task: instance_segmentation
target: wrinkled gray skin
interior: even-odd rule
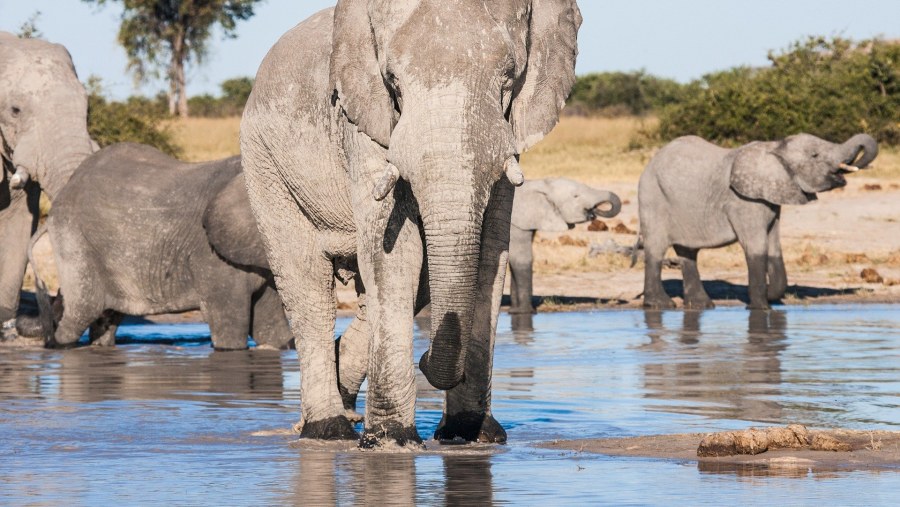
[[[335,301],[333,272],[356,257],[360,282],[366,293],[368,331],[357,334],[371,339],[366,356],[369,385],[361,446],[421,445],[414,421],[415,375],[411,360],[414,311],[429,301],[432,305],[432,344],[419,366],[433,386],[447,391],[443,418],[434,436],[503,443],[507,435],[491,414],[491,370],[494,336],[508,257],[509,226],[514,186],[523,183],[517,156],[540,139],[553,127],[572,85],[580,14],[573,0],[400,0],[341,0],[335,9],[320,12],[284,35],[261,65],[241,126],[241,145],[250,200],[298,342],[302,376],[303,437],[329,439],[356,438],[337,387],[334,348]]]
[[[14,318],[27,262],[27,248],[39,216],[38,202],[41,189],[53,200],[79,163],[91,153],[92,146],[87,129],[87,95],[77,77],[69,54],[63,46],[36,39],[20,39],[6,32],[0,32],[0,154],[3,168],[0,177],[0,322]]]
[[[664,291],[661,281],[661,266],[666,250],[672,245],[682,264],[686,308],[710,308],[714,306],[702,286],[696,263],[698,249],[720,247],[739,242],[745,253],[749,274],[749,309],[764,309],[784,295],[787,283],[779,236],[780,206],[787,204],[804,204],[816,199],[816,194],[846,185],[844,174],[866,166],[878,155],[876,140],[865,134],[856,135],[842,144],[834,144],[808,134],[799,134],[780,141],[751,143],[733,150],[724,149],[694,136],[679,138],[667,145],[651,160],[640,179],[639,190],[641,232],[645,250],[644,306],[651,308],[672,308],[674,304]]]
[[[576,224],[592,220],[596,217],[612,218],[618,214],[621,208],[621,202],[617,195],[608,191],[599,190],[568,178],[554,178],[528,181],[515,191],[510,239],[509,262],[511,277],[510,291],[511,301],[510,314],[534,313],[532,302],[532,270],[533,266],[532,243],[536,231],[555,232],[570,230]]]
[[[180,162],[151,147],[129,142],[107,147],[86,159],[56,198],[47,221],[58,272],[63,312],[54,334],[48,340],[48,346],[66,346],[75,343],[90,325],[90,340],[103,345],[113,345],[115,332],[122,315],[148,315],[200,309],[210,326],[214,348],[222,350],[246,349],[248,333],[259,345],[274,348],[286,347],[292,336],[269,272],[264,269],[252,269],[228,262],[213,250],[266,266],[260,243],[249,208],[233,209],[228,206],[241,198],[233,193],[245,190],[239,185],[227,186],[240,174],[240,157],[198,164]]]

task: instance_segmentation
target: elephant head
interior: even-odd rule
[[[512,225],[524,230],[563,231],[572,228],[576,224],[592,220],[598,216],[609,218],[616,216],[621,209],[621,202],[617,195],[611,192],[599,190],[567,178],[555,178],[529,181],[516,190],[512,216]],[[610,209],[601,209],[608,204]]]
[[[875,159],[878,153],[877,142],[868,134],[857,134],[842,144],[831,143],[809,134],[798,134],[777,142],[767,142],[752,143],[738,149],[732,154],[730,183],[733,190],[746,198],[763,200],[775,204],[804,204],[816,198],[816,193],[846,186],[845,174],[863,169]]]
[[[31,179],[38,182],[51,200],[68,180],[74,170],[92,151],[92,143],[87,130],[87,94],[78,79],[69,53],[60,45],[34,39],[20,39],[8,33],[0,33],[0,136],[2,140],[2,156],[10,176],[10,184],[13,188],[22,187]]]
[[[336,100],[347,119],[386,150],[385,168],[372,197],[382,200],[401,178],[407,182],[422,217],[432,304],[432,346],[419,365],[433,386],[448,389],[461,382],[474,312],[483,220],[491,195],[509,184],[520,185],[525,181],[518,164],[519,155],[546,135],[554,126],[575,79],[576,38],[582,19],[575,0],[508,0],[490,3],[464,0],[340,0],[336,8],[331,74]]]
[[[258,230],[256,221],[252,213],[243,174],[239,173],[210,201],[201,220],[210,244],[217,253],[228,261],[245,267],[266,270],[270,270],[262,238]],[[222,161],[226,165],[240,164],[240,156]]]

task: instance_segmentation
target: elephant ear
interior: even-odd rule
[[[526,182],[523,186],[516,189],[511,219],[512,225],[523,230],[538,230],[548,232],[559,232],[568,230],[569,226],[558,209],[544,190],[545,186],[544,180],[534,180]]]
[[[348,120],[382,146],[388,147],[394,121],[393,104],[382,77],[376,51],[374,37],[370,23],[366,0],[343,0],[338,2],[335,10],[333,44],[330,65],[330,79],[338,101]]]
[[[575,67],[577,52],[577,34],[583,19],[575,0],[533,0],[528,40],[528,63],[512,104],[510,120],[516,140],[518,153],[523,153],[542,139],[557,123],[561,112],[576,80]]]
[[[258,230],[256,221],[252,213],[242,172],[236,176],[213,198],[207,207],[202,218],[202,222],[210,244],[218,255],[231,262],[243,266],[269,269],[262,238]]]
[[[732,156],[730,183],[731,188],[743,197],[760,200],[779,205],[796,204],[805,204],[816,199],[815,194],[806,194],[795,181],[780,158],[775,155],[766,143],[755,143],[738,149]]]

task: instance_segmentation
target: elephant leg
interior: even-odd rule
[[[377,447],[386,442],[416,446],[422,443],[415,424],[416,387],[414,366],[410,359],[413,352],[413,332],[412,319],[416,309],[416,303],[424,252],[416,210],[407,204],[411,199],[397,199],[390,196],[372,210],[374,218],[368,220],[363,212],[356,216],[359,233],[358,263],[366,294],[367,317],[371,332],[367,366],[369,385],[366,397],[365,428],[361,443],[361,447]],[[409,192],[409,188],[404,185],[398,192]],[[367,195],[362,198],[372,202],[371,197]]]
[[[251,335],[258,346],[263,348],[278,349],[289,348],[294,338],[290,329],[281,299],[276,290],[272,281],[266,283],[254,299],[252,305],[252,314]]]
[[[354,422],[362,420],[362,416],[356,413],[357,398],[362,384],[366,377],[368,362],[369,339],[370,331],[368,323],[357,315],[342,335],[335,343],[335,349],[337,360],[339,389],[345,410],[349,419]]]
[[[0,189],[0,240],[2,244],[0,248],[0,324],[15,318],[27,262],[27,250],[36,220],[30,209],[29,201],[37,198],[29,194],[39,192],[36,188],[27,192],[20,190],[8,190],[7,182],[3,182]]]
[[[338,388],[335,352],[335,335],[336,301],[334,291],[334,262],[320,249],[317,229],[305,217],[276,169],[267,166],[265,159],[248,155],[243,160],[245,180],[259,229],[266,245],[268,259],[289,320],[300,362],[301,382],[301,438],[333,440],[357,440],[359,436],[346,416]]]
[[[105,312],[103,316],[90,325],[89,332],[90,344],[101,347],[110,347],[115,346],[115,338],[117,330],[124,317],[121,313],[110,310]]]
[[[761,310],[770,308],[767,297],[767,284],[768,252],[766,229],[754,230],[748,227],[742,231],[738,231],[738,239],[744,251],[748,269],[748,283],[749,303],[747,308],[753,310]]]
[[[533,276],[533,253],[532,246],[534,231],[520,229],[511,225],[509,249],[509,262],[511,277],[510,285],[511,307],[508,313],[515,314],[530,314],[535,312],[532,304],[533,290],[532,286]]]
[[[770,301],[779,301],[784,297],[787,287],[787,277],[780,240],[780,217],[776,218],[768,232],[768,251],[767,274],[768,282],[767,299]]]
[[[209,256],[200,256],[194,260],[192,271],[200,299],[200,308],[210,328],[212,345],[216,351],[247,350],[251,321],[251,295],[250,282],[244,272],[227,265],[216,256],[213,260],[211,251]]]
[[[698,250],[683,247],[676,245],[674,248],[681,261],[684,289],[684,309],[705,309],[714,308],[715,306],[703,287],[697,265],[697,258]]]
[[[444,412],[434,436],[437,440],[452,440],[456,438],[487,443],[506,443],[507,433],[491,413],[492,366],[497,322],[509,256],[510,222],[514,188],[506,179],[501,179],[494,187],[485,213],[482,232],[481,257],[478,276],[478,289],[472,333],[467,350],[464,381],[447,392]]]
[[[674,308],[675,304],[666,293],[661,280],[662,264],[666,252],[670,245],[663,239],[648,234],[644,236],[645,264],[643,304],[643,308],[656,309],[665,309]]]

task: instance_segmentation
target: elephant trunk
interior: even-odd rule
[[[422,217],[424,226],[432,310],[431,323],[431,347],[421,358],[420,368],[430,383],[438,389],[449,390],[463,381],[468,343],[472,331],[480,255],[480,245],[483,214],[472,209],[471,190],[467,188],[454,193],[446,190],[442,197],[443,207],[439,210],[428,210],[430,205],[424,205]],[[447,194],[456,194],[456,198],[447,199]]]
[[[36,125],[30,130],[22,134],[13,153],[13,161],[17,173],[22,175],[20,179],[27,179],[26,175],[38,183],[52,201],[67,182],[81,162],[92,153],[92,144],[87,128],[86,111],[72,105],[71,110],[56,111],[53,116],[61,121],[48,126]]]
[[[622,203],[618,196],[615,193],[607,191],[602,191],[597,193],[597,203],[593,209],[593,213],[598,216],[605,218],[612,218],[618,215],[621,210]],[[611,209],[604,210],[599,207],[606,203],[609,203]]]
[[[878,145],[875,139],[867,134],[859,134],[854,136],[841,145],[843,156],[843,162],[859,169],[864,169],[878,156]]]

